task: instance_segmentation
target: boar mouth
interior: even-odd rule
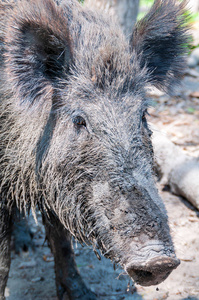
[[[157,285],[158,284],[165,280],[172,271],[173,270],[180,264],[180,260],[176,258],[161,256],[163,257],[157,257],[152,259],[146,263],[142,265],[129,263],[125,268],[130,277],[132,277],[135,282],[140,285],[145,286]]]

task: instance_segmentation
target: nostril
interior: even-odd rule
[[[130,271],[129,274],[134,280],[137,283],[141,285],[143,285],[143,283],[147,283],[152,281],[153,277],[154,277],[152,272],[141,270],[135,270],[131,269],[131,271],[129,270]]]
[[[139,270],[135,270],[134,273],[139,277],[141,277],[147,279],[147,278],[150,279],[153,275],[151,272]]]
[[[133,268],[127,268],[126,270],[131,278],[137,283],[144,286],[149,285],[156,284],[157,280],[156,280],[154,284],[154,281],[155,277],[153,273],[149,271],[143,269],[139,269],[135,266],[131,267]]]

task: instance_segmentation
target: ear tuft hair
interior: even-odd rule
[[[148,69],[149,81],[154,85],[159,88],[170,92],[175,85],[178,84],[183,75],[186,64],[187,45],[190,41],[190,37],[188,33],[186,5],[188,4],[185,0],[181,2],[173,0],[156,0],[148,14],[142,19],[136,25],[130,40],[130,44],[131,50],[135,52],[139,57],[142,68],[146,67]]]
[[[57,6],[53,0],[22,0],[18,6],[11,10],[8,18],[8,22],[5,41],[5,47],[6,69],[8,76],[8,80],[10,80],[15,92],[18,91],[21,103],[25,102],[31,104],[41,97],[45,99],[44,95],[50,93],[60,77],[67,76],[72,59],[72,44],[67,23],[67,19],[61,7]]]

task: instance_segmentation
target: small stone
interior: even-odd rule
[[[195,69],[191,70],[193,69],[187,69],[185,73],[185,75],[187,75],[193,77],[198,78],[199,74],[199,71],[198,73]]]
[[[190,56],[188,59],[187,63],[190,68],[195,68],[197,66],[198,62],[198,61],[194,56]]]
[[[23,262],[19,265],[18,269],[19,267],[19,269],[32,268],[36,266],[36,261],[34,260],[32,260],[27,262]]]
[[[6,298],[10,296],[10,292],[8,288],[9,287],[6,287],[5,292],[5,296]]]
[[[192,52],[190,57],[193,57],[197,63],[198,65],[199,63],[199,48],[195,48]]]
[[[44,281],[44,278],[42,277],[35,277],[37,278],[33,278],[31,281],[31,282],[35,282]]]
[[[74,252],[75,252],[75,256],[80,256],[81,253],[79,249],[75,249]]]
[[[50,253],[51,254],[43,255],[43,260],[46,262],[53,262],[54,260],[54,256]]]

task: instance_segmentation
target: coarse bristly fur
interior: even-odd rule
[[[151,142],[151,132],[147,125],[146,116],[148,104],[145,95],[146,88],[151,84],[168,91],[178,84],[185,68],[186,46],[188,38],[185,13],[186,1],[180,2],[173,0],[157,0],[145,18],[137,23],[128,44],[119,27],[111,20],[85,8],[75,1],[65,0],[58,4],[52,0],[23,0],[16,2],[0,0],[0,45],[1,49],[0,66],[1,123],[0,128],[0,159],[1,167],[0,180],[1,204],[9,208],[11,215],[14,205],[23,210],[31,208],[34,212],[37,206],[44,214],[53,211],[66,229],[80,241],[92,244],[94,248],[99,247],[104,254],[124,266],[134,257],[139,256],[141,244],[146,245],[147,241],[160,241],[162,252],[170,258],[174,252],[168,228],[165,208],[156,190],[153,177],[153,154]]]

